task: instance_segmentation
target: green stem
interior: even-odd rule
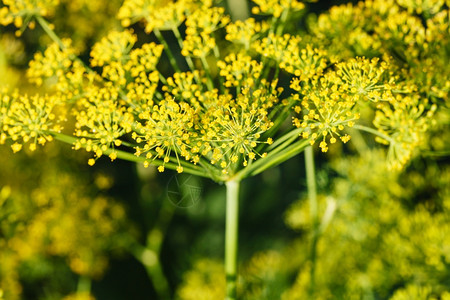
[[[163,270],[160,258],[161,248],[169,225],[172,219],[176,207],[168,201],[163,201],[162,206],[160,210],[155,224],[151,230],[148,233],[145,247],[136,242],[130,249],[135,258],[142,263],[153,283],[154,288],[158,295],[158,299],[170,299],[170,291],[169,284]]]
[[[207,76],[207,86],[210,91],[213,91],[214,87],[214,85],[208,62],[207,61],[206,57],[203,55],[199,57],[201,58],[200,59],[204,69]]]
[[[239,205],[239,186],[240,182],[237,180],[231,180],[226,182],[227,195],[226,196],[226,222],[225,245],[225,261],[226,283],[226,300],[237,300],[237,260],[238,238],[238,227]]]
[[[308,193],[308,197],[310,209],[310,213],[311,219],[313,223],[313,228],[311,248],[310,257],[311,257],[311,261],[310,278],[311,282],[309,292],[310,299],[313,299],[313,297],[315,286],[315,269],[317,250],[318,232],[319,224],[318,213],[317,196],[317,192],[315,174],[314,158],[314,154],[312,146],[308,146],[305,150],[305,157],[306,177]]]
[[[40,25],[49,37],[58,45],[61,50],[66,50],[66,47],[62,41],[55,32],[51,29],[49,24],[42,16],[38,15],[36,15],[36,19]],[[91,73],[95,73],[95,71],[94,71],[77,56],[72,54],[71,56],[70,54],[70,58],[79,62],[86,68],[87,72]]]
[[[167,53],[169,60],[171,65],[175,71],[176,72],[181,72],[179,68],[175,58],[168,44],[164,38],[159,30],[155,28],[153,31],[155,34],[155,35],[161,44],[163,44],[165,52]]]
[[[38,15],[35,15],[36,19],[42,28],[51,39],[56,43],[57,43],[61,50],[63,50],[66,48],[62,41],[50,27],[48,23],[42,16]]]
[[[159,299],[170,299],[169,285],[164,275],[161,264],[159,260],[159,253],[156,251],[143,246],[139,244],[132,245],[130,250],[134,257],[144,266],[147,273],[150,278],[153,282],[155,290],[159,296]]]
[[[267,156],[256,161],[250,165],[235,174],[234,179],[237,180],[241,180],[248,177],[256,175],[268,169],[286,161],[291,158],[300,153],[310,144],[310,140],[305,139],[288,146],[288,147],[283,145],[292,142],[289,140],[284,143],[284,144],[270,152]]]
[[[183,49],[183,40],[179,31],[178,27],[174,26],[172,29],[172,32],[173,30],[175,36],[177,39],[180,49]],[[189,68],[190,68],[193,73],[195,69],[194,64],[191,57],[190,56],[186,56],[185,58]],[[200,81],[199,82],[200,84]]]
[[[221,93],[224,94],[225,92],[224,83],[224,79],[221,75],[220,77],[220,71],[217,71],[218,73],[219,87]],[[218,47],[217,44],[216,44],[213,50],[214,55],[216,59],[216,62],[220,60],[220,52]]]
[[[80,276],[78,280],[77,291],[78,294],[85,293],[90,293],[91,289],[91,279],[85,276]]]
[[[359,124],[355,125],[354,124],[353,128],[356,129],[368,132],[380,137],[381,138],[389,142],[390,143],[395,143],[395,141],[390,137],[380,132],[373,128],[368,127],[363,125],[357,125]]]
[[[108,156],[110,154],[114,151],[117,155],[117,158],[129,161],[139,163],[144,163],[147,159],[122,150],[114,149],[114,150],[110,148],[104,151],[104,155]],[[202,177],[210,178],[209,174],[208,174],[201,168],[195,165],[189,164],[192,166],[188,166],[183,163],[183,172]],[[55,139],[72,145],[79,139],[75,137],[60,133],[53,132],[49,132]],[[178,163],[173,163],[169,162],[164,164],[162,161],[157,160],[153,160],[151,163],[154,165],[159,166],[164,165],[167,169],[177,170],[178,166]]]

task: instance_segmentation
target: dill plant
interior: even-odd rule
[[[27,70],[27,78],[47,93],[30,96],[19,91],[2,90],[0,96],[0,144],[9,144],[15,153],[25,146],[32,150],[54,140],[72,144],[75,150],[84,149],[92,155],[87,164],[93,165],[104,155],[112,161],[121,159],[156,167],[160,173],[167,169],[212,179],[227,186],[225,247],[226,299],[237,299],[237,252],[239,188],[241,182],[304,152],[313,236],[310,293],[314,291],[316,245],[320,226],[315,179],[313,146],[317,145],[325,153],[338,142],[348,143],[353,135],[360,137],[361,132],[375,134],[376,140],[388,147],[387,164],[391,170],[401,170],[424,143],[438,104],[447,103],[449,83],[438,78],[441,74],[428,77],[426,69],[440,65],[445,73],[445,62],[434,63],[426,58],[449,48],[439,44],[442,33],[448,39],[448,6],[440,2],[426,9],[426,27],[407,11],[417,9],[413,0],[403,7],[390,2],[374,1],[332,8],[329,12],[309,21],[309,34],[300,34],[290,26],[302,16],[306,4],[293,0],[255,0],[245,19],[237,20],[230,4],[231,17],[223,7],[208,1],[183,0],[172,2],[126,0],[116,14],[123,28],[108,32],[91,48],[89,61],[81,59],[81,54],[70,38],[59,38],[50,21],[60,1],[4,1],[0,12],[0,24],[16,26],[18,35],[38,24],[52,41],[44,51],[36,53]],[[131,27],[141,26],[147,37],[141,42]],[[71,119],[75,121],[73,131],[66,130]]]

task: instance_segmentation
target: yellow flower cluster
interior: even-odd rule
[[[95,67],[103,67],[102,74],[103,77],[119,85],[124,86],[127,81],[126,72],[124,67],[126,58],[137,40],[137,37],[130,31],[126,30],[122,32],[114,31],[110,33],[99,42],[94,45],[91,54],[91,65]]]
[[[223,298],[225,294],[225,281],[224,270],[222,264],[216,261],[207,259],[203,259],[196,262],[192,269],[183,275],[183,283],[177,291],[177,298],[184,300],[196,300],[219,299]]]
[[[216,47],[216,42],[213,33],[218,29],[225,26],[230,22],[230,18],[224,14],[225,12],[224,8],[217,7],[207,8],[209,7],[204,7],[193,12],[192,15],[188,16],[186,20],[186,37],[183,43],[182,55],[187,56],[202,57],[206,57],[209,52]]]
[[[31,82],[36,84],[38,87],[46,83],[52,87],[58,94],[61,98],[68,101],[82,94],[85,80],[93,80],[93,78],[89,79],[87,75],[88,72],[82,62],[75,57],[77,53],[71,46],[71,40],[67,39],[62,41],[64,48],[62,50],[56,42],[52,44],[42,53],[36,53],[27,70],[27,76]]]
[[[158,74],[154,73],[164,46],[153,43],[144,44],[139,48],[132,49],[138,39],[129,29],[121,32],[115,31],[110,33],[99,42],[94,45],[91,54],[91,65],[94,67],[102,67],[102,77],[123,87],[129,91],[136,89],[141,89],[145,86],[153,89],[153,87],[147,85],[147,81],[154,83],[158,83]],[[128,98],[131,102],[137,94],[135,93]]]
[[[158,169],[163,172],[164,165],[173,159],[178,164],[177,171],[182,172],[183,168],[180,162],[180,157],[197,165],[203,157],[213,165],[218,165],[224,174],[229,174],[239,162],[245,166],[251,161],[262,155],[255,148],[262,143],[271,143],[271,139],[261,142],[261,136],[273,125],[267,116],[274,104],[278,101],[278,97],[282,90],[276,88],[277,82],[268,83],[264,80],[257,85],[262,66],[248,56],[232,54],[223,61],[218,62],[220,73],[225,79],[224,86],[230,88],[230,92],[236,93],[236,98],[231,94],[219,95],[217,91],[202,91],[202,85],[195,82],[200,73],[175,73],[173,77],[168,78],[163,90],[166,92],[165,99],[156,105],[150,106],[139,114],[139,118],[142,122],[137,125],[132,135],[137,142],[145,145],[136,147],[136,156],[145,155],[147,160],[146,165],[151,161],[159,158],[163,160],[163,164]]]
[[[71,103],[76,120],[74,149],[85,148],[95,156],[89,163],[106,154],[113,160],[118,156],[118,147],[132,149],[148,165],[154,161],[162,172],[166,166],[181,172],[189,166],[200,171],[208,164],[209,171],[231,175],[265,153],[266,147],[277,133],[271,132],[282,128],[281,136],[287,133],[282,126],[292,107],[296,115],[293,119],[296,133],[313,144],[320,139],[320,148],[325,152],[330,144],[351,140],[345,129],[353,127],[360,116],[359,110],[375,107],[379,103],[376,124],[379,131],[365,127],[389,143],[395,140],[392,136],[402,122],[389,120],[395,115],[388,111],[402,102],[395,97],[401,92],[413,100],[418,92],[434,97],[447,98],[450,84],[439,79],[436,71],[432,77],[426,74],[436,65],[445,72],[445,59],[434,65],[433,56],[444,55],[448,13],[438,12],[427,17],[425,26],[421,20],[390,0],[389,6],[377,0],[335,7],[315,20],[308,22],[310,33],[300,36],[284,32],[291,13],[303,9],[305,4],[295,1],[257,0],[252,12],[256,14],[270,14],[276,17],[261,21],[249,19],[232,23],[224,8],[213,6],[211,1],[182,0],[165,3],[154,0],[125,0],[118,15],[125,27],[143,20],[147,32],[153,31],[160,44],[150,43],[137,46],[137,36],[130,30],[112,31],[92,47],[90,65],[92,70],[79,59],[69,40],[56,41],[42,53],[38,53],[30,63],[28,78],[37,85],[52,84],[60,99]],[[178,43],[179,58],[172,51],[173,43],[167,42],[158,29],[171,30]],[[278,80],[287,76],[291,79],[290,92],[278,87]],[[164,50],[175,73],[168,73],[160,59]],[[419,145],[404,134],[401,143],[397,140],[395,148],[410,140],[410,149]],[[226,31],[223,51],[219,50],[216,39]],[[405,59],[401,64],[389,58],[389,51]],[[4,126],[0,140],[4,143],[11,134]],[[425,113],[432,107],[417,103],[417,109]],[[395,156],[402,166],[410,155]],[[401,109],[409,118],[418,119],[409,109]],[[282,139],[278,146],[287,147],[291,138]],[[178,31],[182,21],[186,27],[185,36]],[[360,52],[372,58],[353,58]],[[11,109],[5,100],[3,111]],[[182,55],[186,64],[177,64]],[[397,49],[408,49],[404,54]],[[201,60],[194,63],[193,56]]]
[[[445,2],[445,0],[398,0],[397,3],[401,6],[407,8],[409,13],[415,13],[419,15],[424,15],[425,17],[429,17],[434,15],[440,11]]]
[[[250,45],[260,36],[269,30],[270,26],[267,22],[257,22],[254,18],[250,18],[243,21],[238,20],[235,22],[231,23],[226,26],[227,35],[225,37],[228,41],[239,44],[242,44],[246,50],[250,50]]]
[[[248,159],[251,161],[257,158],[265,155],[265,153],[259,153],[256,149],[259,143],[263,143],[272,144],[272,139],[268,137],[267,141],[261,141],[261,135],[273,126],[273,122],[269,120],[268,115],[269,110],[278,99],[277,91],[274,87],[276,82],[271,85],[267,84],[265,88],[261,88],[254,90],[248,87],[243,88],[240,94],[234,99],[230,96],[219,96],[218,103],[219,107],[209,114],[213,119],[209,120],[208,124],[203,120],[203,130],[207,129],[206,136],[213,150],[210,160],[212,165],[218,162],[224,173],[227,174],[230,168],[235,168],[234,164],[241,160],[243,165],[247,167]]]
[[[238,89],[235,91],[239,92],[241,87],[245,86],[249,87],[254,86],[261,75],[263,67],[263,65],[255,60],[254,60],[249,56],[239,53],[237,55],[233,53],[226,57],[224,61],[219,61],[217,64],[220,71],[219,75],[225,78],[225,83],[223,84],[227,87],[235,87]]]
[[[45,96],[42,97],[37,95],[30,97],[26,95],[20,95],[16,93],[10,94],[4,89],[0,94],[0,144],[4,144],[8,138],[14,142],[11,147],[14,152],[20,151],[25,143],[29,143],[29,149],[32,151],[36,150],[38,144],[43,145],[53,140],[52,132],[60,132],[62,128],[60,122],[64,120],[64,111],[57,111],[57,107],[62,103],[55,97]]]
[[[187,14],[197,8],[195,1],[189,0],[172,1],[148,0],[125,0],[118,13],[118,17],[122,22],[123,27],[127,27],[142,20],[146,23],[145,30],[148,34],[155,29],[168,30],[178,27],[185,19]]]
[[[389,144],[388,159],[388,164],[391,169],[401,169],[411,158],[416,147],[420,146],[423,142],[424,138],[424,134],[432,124],[434,113],[436,109],[436,105],[432,105],[426,112],[425,107],[426,103],[421,103],[420,98],[412,96],[407,96],[397,95],[395,99],[385,103],[380,103],[376,112],[375,118],[373,122],[375,126],[387,138],[377,138],[380,142]]]
[[[204,84],[206,81],[204,74],[205,73],[201,73],[197,70],[191,72],[186,72],[176,73],[171,77],[167,78],[166,83],[162,88],[163,91],[166,92],[166,97],[168,95],[181,102],[188,102],[196,108],[206,105],[205,100],[213,96],[207,96],[212,92],[205,91],[205,86]],[[218,94],[214,92],[214,96]],[[201,83],[197,81],[202,80]]]
[[[256,51],[264,57],[272,58],[278,65],[283,59],[285,53],[292,53],[291,57],[295,55],[296,51],[301,40],[301,37],[293,36],[288,34],[284,34],[283,36],[274,35],[276,34],[270,32],[268,36],[260,40],[255,41],[252,46]],[[288,61],[290,57],[289,58],[284,59]]]
[[[323,70],[327,67],[328,60],[326,51],[322,49],[313,48],[311,44],[307,44],[304,49],[297,45],[288,51],[283,52],[279,66],[286,71],[296,76],[302,81],[306,82],[311,79],[316,80],[323,74]]]
[[[327,138],[332,145],[337,141],[336,136],[345,143],[350,140],[350,136],[341,132],[347,127],[353,127],[356,121],[360,118],[359,109],[364,102],[369,101],[375,102],[384,101],[389,102],[395,99],[391,90],[396,87],[393,83],[394,77],[390,74],[387,63],[378,59],[354,58],[335,65],[335,70],[328,71],[321,77],[313,77],[310,83],[302,85],[302,78],[294,78],[290,87],[304,95],[302,99],[295,97],[301,101],[301,105],[293,107],[296,113],[302,112],[302,118],[294,117],[293,122],[295,126],[306,129],[301,133],[304,138],[311,138],[312,145],[318,137],[322,136],[322,140],[319,146],[325,153],[328,149]]]
[[[276,18],[279,18],[283,12],[290,11],[299,11],[304,9],[305,7],[304,3],[300,2],[296,0],[253,0],[257,5],[252,8],[252,14],[268,14],[272,15]]]
[[[47,16],[52,14],[55,8],[60,2],[60,0],[1,0],[4,5],[0,10],[0,23],[4,26],[12,23],[18,28],[29,25],[32,29],[34,27],[34,23],[30,23],[32,17],[36,15],[43,16]]]
[[[106,151],[110,150],[109,158],[114,161],[117,157],[117,153],[113,149],[122,145],[121,137],[125,134],[131,132],[134,119],[133,115],[128,112],[124,106],[119,106],[117,100],[118,94],[110,89],[105,88],[97,90],[85,99],[84,109],[75,112],[76,118],[75,131],[75,135],[78,139],[74,146],[75,150],[85,147],[86,151],[95,153],[96,159],[90,159],[88,164],[93,165],[97,159],[103,155]]]
[[[449,204],[448,192],[449,168],[433,167],[423,174],[416,171],[401,180],[397,172],[388,171],[385,164],[380,164],[386,155],[379,149],[375,151],[365,151],[360,155],[332,160],[333,168],[339,175],[329,183],[332,190],[329,196],[319,195],[318,207],[321,233],[317,254],[320,259],[316,261],[315,268],[316,275],[314,297],[318,299],[337,298],[347,299],[375,293],[386,299],[427,299],[422,297],[414,298],[422,291],[443,299],[449,295],[445,288],[449,270],[446,265],[450,260],[446,238],[450,230],[448,219],[450,210],[448,205],[439,206],[442,200]],[[304,299],[310,292],[311,281],[308,254],[297,255],[309,248],[311,242],[302,237],[290,247],[280,254],[285,257],[289,257],[290,266],[297,264],[299,272],[294,284],[283,293],[282,299]],[[308,203],[306,197],[288,209],[286,223],[296,229],[310,228],[313,224]],[[411,199],[421,198],[420,194],[429,186],[430,180],[439,191],[425,196],[427,203],[413,208]],[[278,276],[282,276],[284,270],[280,268]],[[420,274],[420,283],[417,282],[417,274]],[[335,290],[338,284],[344,289]],[[329,272],[338,268],[341,272]],[[402,286],[398,288],[397,283],[402,281]],[[329,251],[329,247],[333,247],[334,251]],[[298,254],[290,256],[289,252]],[[434,207],[428,209],[424,206]]]
[[[351,95],[355,97],[354,101],[365,100],[369,100],[374,102],[383,101],[388,101],[393,99],[392,90],[395,77],[388,71],[388,64],[384,61],[380,62],[378,58],[374,58],[369,61],[369,60],[362,58],[356,58],[348,61],[336,64],[336,73],[342,81],[344,90],[345,88]]]
[[[0,266],[0,289],[4,289],[6,299],[21,299],[21,288],[22,279],[26,278],[21,270],[22,267],[29,264],[33,268],[39,268],[44,263],[49,269],[39,271],[50,276],[55,276],[54,270],[71,271],[82,276],[95,279],[103,275],[108,265],[108,257],[114,249],[122,247],[127,241],[128,232],[124,232],[125,228],[125,211],[123,206],[101,195],[91,196],[99,191],[86,189],[88,179],[61,171],[59,165],[55,161],[44,157],[36,162],[30,163],[29,167],[33,170],[45,170],[45,172],[23,172],[11,179],[11,187],[0,187],[0,226],[2,234],[0,238],[0,255],[2,259]],[[6,164],[11,166],[23,161],[23,157],[15,156],[13,162]],[[21,182],[31,182],[31,184],[25,185]],[[5,159],[2,159],[2,165],[5,165]],[[8,172],[6,176],[16,173]]]
[[[120,63],[124,56],[128,54],[134,45],[138,38],[129,30],[125,30],[121,32],[117,31],[110,32],[107,36],[103,38],[97,43],[93,47],[91,53],[91,62],[92,66],[104,66],[113,62],[118,62]]]
[[[191,150],[191,141],[193,133],[192,128],[194,125],[195,111],[186,103],[178,103],[168,97],[153,107],[149,107],[148,111],[144,111],[138,116],[141,120],[145,121],[144,125],[138,124],[136,129],[131,136],[140,144],[145,143],[142,147],[136,147],[135,155],[139,156],[144,153],[147,160],[144,166],[148,167],[150,159],[162,158],[164,164],[157,168],[160,172],[164,172],[164,165],[170,161],[173,150],[177,159],[178,166],[177,170],[180,174],[183,170],[179,162],[178,153],[187,160],[191,160],[190,148]],[[198,155],[192,160],[198,163]],[[156,152],[155,157],[150,151]],[[194,149],[193,154],[197,153]]]

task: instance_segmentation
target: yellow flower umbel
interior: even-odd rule
[[[165,164],[171,160],[172,152],[176,157],[176,161],[178,165],[177,170],[180,173],[184,170],[180,163],[179,155],[187,160],[191,158],[190,152],[191,144],[191,138],[196,136],[192,129],[194,125],[195,111],[186,103],[178,103],[171,99],[167,98],[158,104],[148,108],[147,111],[143,111],[139,116],[143,124],[139,123],[136,127],[136,129],[132,136],[138,143],[144,145],[136,147],[135,155],[140,156],[144,153],[146,159],[144,166],[148,166],[150,162],[156,159],[162,159],[163,163],[157,168],[160,172],[164,171]]]
[[[252,14],[268,14],[272,15],[276,18],[279,18],[282,14],[282,13],[290,10],[295,11],[303,10],[305,7],[304,3],[300,2],[296,0],[252,0],[258,5],[252,8]]]
[[[21,29],[15,33],[19,36],[27,26],[34,29],[34,23],[30,21],[32,21],[33,16],[47,16],[52,14],[55,8],[59,4],[60,0],[1,0],[4,5],[0,10],[0,23],[4,26],[13,23],[16,27]]]
[[[0,145],[5,143],[6,139],[7,139],[8,135],[7,115],[10,108],[11,102],[11,96],[6,93],[9,92],[5,89],[3,89],[0,94]]]
[[[425,133],[433,122],[434,111],[436,110],[436,105],[433,105],[426,111],[426,103],[420,103],[420,97],[398,95],[395,99],[387,103],[380,103],[373,122],[375,126],[383,136],[377,138],[378,141],[385,144],[389,144],[388,157],[387,157],[389,169],[401,170],[407,162],[412,158],[415,149],[423,143]]]
[[[173,1],[149,0],[125,0],[118,13],[118,17],[122,22],[123,27],[127,27],[142,20],[145,24],[145,31],[148,33],[152,32],[154,29],[169,30],[179,26],[186,18],[186,14],[198,7],[197,6],[194,1],[189,0]]]
[[[90,159],[88,164],[93,165],[98,158],[102,156],[105,152],[109,150],[109,156],[111,160],[115,160],[118,156],[114,148],[122,145],[121,137],[125,134],[131,132],[132,126],[134,119],[132,115],[128,112],[125,107],[119,105],[117,99],[117,94],[111,89],[104,88],[98,90],[87,98],[84,103],[84,109],[79,111],[75,111],[76,121],[75,128],[75,136],[78,137],[74,147],[76,150],[83,147],[89,152],[94,152],[96,159]]]
[[[136,42],[137,38],[131,31],[126,30],[121,32],[115,31],[110,33],[99,42],[95,44],[91,52],[91,65],[95,67],[103,67],[102,76],[107,79],[119,85],[124,86],[127,81],[126,74],[124,66],[126,62],[126,58]]]
[[[216,47],[216,42],[213,33],[218,29],[225,26],[230,22],[230,18],[224,14],[226,10],[217,7],[209,8],[205,7],[196,11],[186,19],[186,37],[183,43],[182,55],[204,58],[208,55],[208,53]]]
[[[219,96],[217,105],[211,106],[205,115],[210,116],[202,122],[202,131],[213,150],[209,157],[212,164],[218,163],[226,174],[236,168],[235,164],[239,161],[245,166],[251,161],[266,154],[257,152],[257,146],[262,143],[271,144],[271,139],[261,140],[262,135],[272,127],[273,123],[268,116],[274,104],[278,102],[278,97],[282,90],[277,88],[277,80],[270,83],[264,79],[259,82],[262,69],[262,65],[253,60],[249,56],[232,54],[223,61],[218,62],[220,73],[225,79],[224,85],[230,89],[230,93],[237,93],[235,98],[230,94]]]
[[[38,144],[43,145],[53,140],[52,132],[59,133],[62,128],[60,124],[65,118],[63,111],[57,111],[57,107],[61,104],[56,97],[44,96],[42,97],[37,95],[30,97],[26,95],[19,95],[15,93],[11,95],[0,95],[0,124],[2,127],[0,133],[0,143],[4,143],[8,138],[14,142],[11,147],[14,152],[19,152],[24,144],[29,143],[29,148],[32,152],[36,149]]]
[[[250,18],[243,21],[237,20],[236,22],[228,24],[226,27],[227,34],[225,37],[228,41],[239,44],[242,44],[246,50],[250,50],[250,45],[261,35],[267,32],[270,26],[267,22],[257,22],[254,18]]]
[[[342,80],[343,88],[347,89],[350,95],[355,97],[354,101],[369,100],[374,102],[383,101],[389,101],[393,99],[392,90],[395,78],[392,73],[390,75],[388,68],[388,64],[382,60],[381,63],[377,57],[370,60],[363,58],[355,58],[335,65],[337,69],[336,74]]]
[[[87,75],[88,71],[80,60],[76,59],[77,51],[71,47],[71,40],[67,39],[62,41],[63,49],[61,49],[59,44],[55,42],[48,47],[43,53],[36,53],[27,70],[27,76],[31,82],[39,86],[46,84],[51,86],[53,91],[54,89],[62,99],[69,101],[83,93],[84,81],[88,79]]]
[[[294,78],[290,87],[304,95],[296,97],[302,104],[294,107],[295,113],[301,113],[302,118],[294,117],[293,122],[296,127],[305,129],[302,133],[303,138],[311,138],[311,144],[322,135],[322,140],[319,146],[325,153],[328,149],[328,142],[334,144],[338,137],[345,143],[350,140],[350,136],[344,132],[345,128],[354,126],[356,121],[360,118],[359,109],[367,102],[389,101],[393,99],[392,90],[394,85],[389,83],[388,74],[388,66],[386,62],[381,62],[377,59],[356,58],[336,64],[336,70],[329,71],[322,77],[313,77],[311,81],[305,83],[299,78]]]

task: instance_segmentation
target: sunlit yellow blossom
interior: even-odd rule
[[[187,12],[188,13],[198,8],[194,1],[186,0],[176,1],[144,0],[125,0],[118,14],[118,18],[122,21],[122,25],[126,27],[139,21],[144,20],[146,24],[145,29],[147,33],[152,32],[154,28],[164,30],[171,29],[180,25],[185,20]]]
[[[395,14],[390,15],[388,20],[379,23],[375,29],[379,34],[382,39],[388,41],[388,44],[392,45],[393,49],[406,49],[400,54],[409,60],[420,55],[420,51],[422,47],[426,47],[425,38],[425,29],[420,18],[411,15],[405,12],[400,12]]]
[[[381,62],[380,64],[378,57],[371,60],[361,58],[357,58],[336,64],[337,74],[341,79],[346,88],[349,89],[349,93],[356,97],[355,101],[361,100],[380,101],[388,101],[392,99],[392,84],[395,78],[392,74],[389,74],[387,62]]]
[[[237,87],[238,89],[243,86],[253,86],[259,78],[262,71],[263,65],[250,57],[243,54],[239,53],[237,55],[233,53],[226,57],[224,61],[219,61],[217,64],[220,70],[219,75],[225,78],[225,83],[224,83],[226,87]]]
[[[216,44],[213,32],[226,25],[230,22],[230,18],[224,14],[225,10],[222,8],[215,7],[211,8],[204,8],[197,10],[191,15],[186,18],[186,37],[183,43],[183,48],[181,53],[185,56],[204,57],[213,49],[216,47]]]
[[[126,84],[126,72],[124,68],[129,53],[136,42],[137,38],[130,30],[126,30],[121,32],[115,31],[111,32],[99,42],[94,45],[91,54],[91,63],[94,67],[98,66],[103,68],[102,76],[109,80],[117,83],[122,86]]]
[[[162,53],[164,47],[162,45],[158,45],[154,43],[147,43],[138,48],[134,49],[130,52],[129,57],[129,61],[125,65],[125,69],[130,72],[130,75],[134,78],[140,76],[144,73],[147,73],[156,70],[156,66]]]
[[[294,47],[284,52],[279,64],[280,67],[290,73],[295,75],[301,81],[307,81],[311,79],[317,80],[323,73],[323,70],[327,67],[328,59],[326,50],[314,48],[308,43],[305,48]]]
[[[183,171],[180,165],[180,156],[187,160],[191,160],[191,139],[197,135],[193,130],[195,114],[194,110],[186,103],[177,103],[173,100],[168,98],[153,106],[142,112],[139,117],[145,124],[138,124],[136,130],[132,135],[136,142],[144,145],[136,147],[135,155],[139,156],[144,155],[149,162],[159,158],[163,164],[158,170],[161,172],[164,171],[164,165],[170,161],[173,153],[175,154],[179,172]]]
[[[91,54],[91,62],[92,66],[103,66],[114,61],[121,61],[125,55],[129,53],[136,42],[137,38],[131,31],[127,30],[121,32],[115,31],[111,32],[99,42],[94,45]]]
[[[165,92],[170,92],[168,95],[181,102],[187,102],[196,108],[208,106],[207,100],[212,98],[208,96],[212,93],[215,95],[211,97],[217,96],[217,93],[211,92],[205,90],[206,86],[205,84],[206,80],[205,76],[197,70],[193,72],[176,73],[171,77],[167,78],[167,83],[161,88]],[[201,82],[198,81],[200,77]]]
[[[216,261],[204,259],[196,262],[192,270],[186,272],[183,276],[183,283],[177,291],[177,296],[183,300],[198,300],[219,299],[224,297],[225,291],[224,268]]]
[[[408,9],[408,12],[413,13],[422,14],[426,17],[428,17],[432,16],[440,11],[445,2],[445,0],[398,0],[397,2],[399,5]]]
[[[378,5],[385,6],[390,9],[397,8],[393,0],[388,2],[374,1],[361,2],[356,6],[350,3],[343,5],[331,7],[329,11],[320,15],[318,18],[309,18],[309,27],[316,39],[314,44],[318,44],[329,53],[331,62],[336,59],[352,57],[356,55],[374,56],[380,54],[382,44],[379,37],[368,32],[372,32],[379,21],[377,14],[373,13]]]
[[[291,53],[291,56],[298,54],[298,45],[301,41],[301,37],[293,36],[289,34],[285,34],[282,36],[278,36],[272,33],[271,33],[266,37],[257,41],[251,46],[264,57],[267,57],[272,59],[279,63],[281,62],[285,53]],[[286,60],[290,60],[287,57]]]
[[[225,38],[230,41],[236,43],[243,44],[247,51],[254,40],[255,41],[260,35],[265,33],[270,27],[268,23],[264,22],[256,22],[254,18],[250,18],[243,21],[239,20],[233,23],[228,24],[226,27],[227,34]]]
[[[12,23],[18,28],[28,25],[31,27],[34,27],[34,23],[30,23],[33,16],[47,16],[52,14],[55,8],[59,4],[60,0],[1,0],[4,5],[0,10],[0,24],[5,26]]]
[[[276,81],[271,84],[265,84],[259,89],[253,90],[249,87],[244,87],[235,100],[230,96],[219,96],[219,105],[215,107],[211,107],[209,114],[213,119],[202,120],[202,131],[206,135],[205,139],[211,144],[212,152],[206,157],[214,164],[219,163],[220,167],[227,173],[227,168],[234,168],[236,163],[239,162],[245,166],[251,161],[263,155],[256,150],[257,146],[262,143],[270,143],[271,141],[267,141],[261,140],[262,135],[273,126],[273,122],[268,118],[268,114],[272,107],[278,100],[279,93],[276,88]]]
[[[436,107],[434,104],[428,111],[423,103],[420,103],[418,97],[404,96],[398,95],[395,100],[388,103],[380,103],[377,107],[376,115],[373,122],[375,126],[386,138],[378,138],[378,141],[389,144],[388,158],[388,164],[391,169],[401,169],[411,158],[415,149],[423,142],[424,134],[432,123],[432,119]]]
[[[305,7],[304,3],[300,2],[296,0],[252,0],[258,5],[252,8],[252,14],[270,14],[277,18],[281,16],[282,13],[290,10],[293,11],[298,11],[304,9]]]
[[[43,53],[36,53],[27,70],[27,75],[31,82],[32,82],[39,86],[45,83],[52,83],[55,90],[60,93],[60,97],[69,100],[83,92],[80,90],[82,89],[84,80],[89,78],[87,76],[87,71],[82,62],[76,59],[77,52],[71,47],[71,41],[70,39],[63,40],[64,49],[60,49],[59,45],[56,43],[51,44]]]
[[[15,93],[10,96],[0,95],[0,120],[2,127],[0,133],[0,143],[4,143],[8,138],[15,143],[11,146],[14,152],[20,151],[23,144],[29,143],[29,149],[32,151],[36,149],[38,144],[43,145],[53,140],[52,132],[60,132],[62,128],[60,123],[64,118],[64,111],[57,112],[57,108],[61,103],[56,97],[44,96],[42,97],[37,95],[30,97],[25,95],[21,96]]]
[[[7,89],[3,89],[0,94],[0,144],[4,144],[8,136],[7,114],[8,114],[11,103],[11,96],[8,95],[7,94]],[[16,96],[12,96],[13,97],[18,97]]]
[[[199,34],[191,35],[187,35],[183,43],[182,55],[186,56],[201,57],[206,57],[210,51],[216,47],[216,43],[215,38],[210,35],[201,33]]]
[[[291,84],[292,88],[304,94],[304,97],[300,100],[302,105],[294,107],[296,113],[301,113],[301,117],[293,117],[293,124],[299,128],[304,128],[302,135],[303,138],[311,138],[311,145],[320,137],[323,137],[319,145],[323,152],[328,151],[327,140],[332,143],[336,142],[336,136],[340,138],[344,143],[350,139],[348,135],[343,133],[345,127],[352,127],[360,117],[359,112],[354,110],[356,104],[355,100],[345,88],[336,72],[330,71],[318,80],[312,81],[310,87],[302,88],[295,79]]]
[[[114,151],[115,147],[118,147],[122,145],[121,137],[125,134],[130,132],[134,118],[131,114],[127,112],[126,108],[118,105],[116,92],[111,89],[104,88],[97,91],[84,101],[84,110],[75,112],[77,122],[76,125],[75,135],[78,139],[73,147],[76,149],[84,148],[89,152],[93,152],[96,158],[101,157],[107,150],[111,149],[109,156],[113,161],[117,156]],[[92,159],[89,164],[92,164]]]

